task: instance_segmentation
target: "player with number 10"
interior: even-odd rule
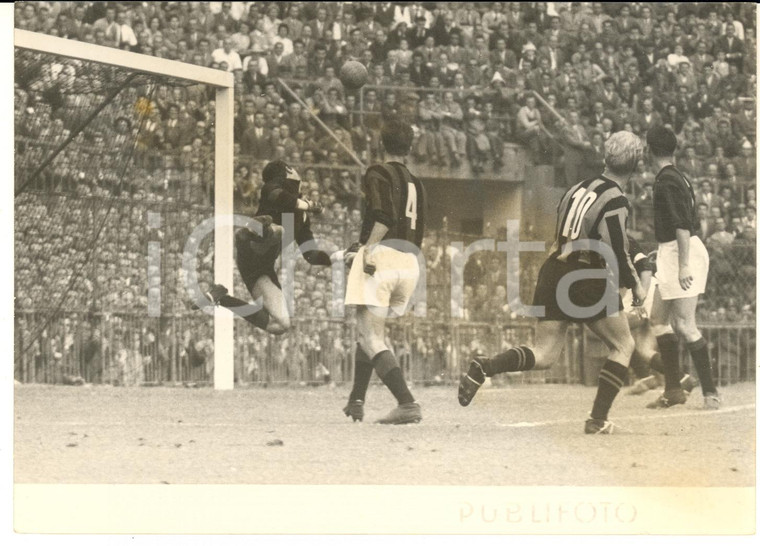
[[[630,205],[623,191],[643,151],[641,140],[631,132],[621,131],[611,136],[605,143],[605,170],[601,175],[583,181],[570,188],[561,199],[558,209],[556,237],[551,253],[539,272],[533,303],[539,316],[534,347],[518,346],[492,358],[476,357],[471,361],[468,372],[461,377],[458,394],[460,404],[467,407],[486,378],[500,373],[547,369],[557,360],[561,353],[568,324],[575,322],[585,323],[611,350],[600,372],[598,389],[590,417],[585,424],[586,434],[609,434],[614,426],[606,419],[613,401],[626,379],[634,344],[626,316],[622,312],[620,286],[632,289],[635,306],[641,304],[646,296],[629,254],[626,226]]]

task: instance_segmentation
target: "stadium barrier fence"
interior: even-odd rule
[[[213,376],[213,325],[211,317],[200,313],[155,317],[132,313],[73,313],[59,312],[16,363],[15,379],[23,383],[65,384],[74,385],[86,383],[126,386],[180,385],[191,386],[211,384]],[[357,340],[355,320],[327,319],[294,319],[292,332],[282,337],[266,335],[240,320],[235,320],[235,380],[239,386],[314,386],[352,381],[354,348]],[[420,320],[393,321],[388,327],[388,339],[410,383],[428,386],[454,384],[465,370],[471,357],[479,353],[490,355],[516,345],[533,343],[535,328],[533,323],[519,320],[502,323],[484,323]],[[754,324],[701,324],[714,365],[714,373],[720,385],[755,380],[756,337]],[[568,333],[562,359],[549,370],[522,374],[506,374],[494,379],[494,385],[535,384],[595,384],[598,355],[582,326],[573,326]],[[17,312],[15,319],[15,344],[24,344],[40,322],[48,319],[48,312]],[[690,365],[688,351],[681,349],[682,364],[687,371]]]

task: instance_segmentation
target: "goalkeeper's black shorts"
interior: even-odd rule
[[[242,237],[236,237],[237,264],[238,270],[249,292],[253,293],[253,288],[257,280],[263,276],[269,277],[276,286],[281,289],[281,285],[275,270],[275,263],[281,251],[281,247],[279,242],[272,244],[266,244],[253,242],[250,238]]]

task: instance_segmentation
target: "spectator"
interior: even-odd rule
[[[731,244],[734,239],[734,235],[726,230],[726,220],[721,216],[715,217],[715,220],[711,235],[707,239],[707,246],[716,249],[723,250]]]
[[[536,100],[531,94],[525,97],[524,104],[517,113],[517,136],[529,149],[535,161],[541,164],[545,151],[545,142],[541,133],[542,127],[541,113],[536,107]]]
[[[243,66],[238,52],[232,49],[233,41],[229,38],[225,38],[222,42],[222,47],[214,50],[211,54],[212,61],[219,64],[225,63],[227,71],[232,72],[238,70],[242,70]]]
[[[588,152],[591,148],[591,144],[585,128],[581,123],[579,114],[576,110],[569,113],[569,120],[568,125],[564,126],[562,134],[565,146],[565,183],[568,187],[582,180],[580,174]]]

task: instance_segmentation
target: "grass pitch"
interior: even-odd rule
[[[755,482],[755,384],[739,384],[721,389],[724,405],[720,411],[701,411],[702,396],[697,389],[685,406],[650,411],[643,406],[657,394],[618,397],[609,417],[624,430],[609,436],[584,436],[582,427],[595,395],[595,388],[563,385],[526,385],[481,390],[469,408],[458,406],[455,386],[412,389],[423,409],[423,422],[417,425],[383,426],[372,423],[395,405],[385,387],[372,385],[368,394],[365,423],[353,423],[341,413],[349,388],[249,388],[217,393],[211,389],[74,387],[21,385],[15,388],[14,480],[18,483],[118,483],[481,485],[623,486],[753,486]]]

